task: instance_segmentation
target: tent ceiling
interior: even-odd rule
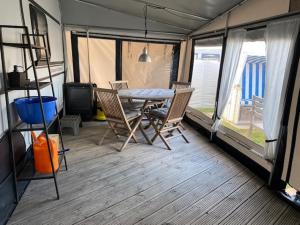
[[[149,30],[157,30],[167,32],[175,32],[187,34],[203,25],[222,13],[226,11],[241,2],[243,0],[164,0],[62,0],[63,16],[65,13],[70,14],[64,19],[63,17],[64,22],[68,24],[72,18],[71,8],[75,5],[80,8],[84,8],[89,7],[96,15],[97,9],[100,14],[105,15],[101,12],[107,11],[114,15],[120,22],[112,23],[110,27],[114,27],[120,29],[124,28],[129,29],[143,29],[143,22],[145,2],[149,4],[148,8]],[[131,20],[135,18],[139,26],[135,23],[131,23],[124,25],[126,18]],[[95,25],[95,20],[89,24],[78,24],[81,25]],[[102,21],[98,21],[102,27],[103,25],[103,18]],[[73,17],[78,17],[78,14],[74,13]]]

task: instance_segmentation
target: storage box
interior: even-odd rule
[[[13,87],[15,88],[20,87],[24,87],[29,84],[29,79],[26,79],[26,73],[24,72],[14,72],[16,71],[8,73],[8,83],[9,87],[13,88]]]

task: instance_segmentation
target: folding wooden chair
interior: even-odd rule
[[[123,150],[131,139],[137,142],[136,136],[134,134],[136,130],[140,125],[142,120],[142,116],[143,116],[141,111],[136,111],[124,110],[121,103],[119,96],[117,94],[117,90],[95,88],[96,95],[101,104],[102,109],[106,117],[108,123],[111,129],[115,135],[119,138],[119,136],[126,136],[127,138],[123,144],[119,151]],[[108,134],[109,130],[103,135],[101,140],[99,141],[99,145],[101,145],[106,135]],[[145,135],[142,130],[143,134],[149,143],[151,142]]]
[[[171,89],[175,89],[173,90],[180,89],[184,89],[189,88],[191,87],[191,83],[189,82],[180,82],[175,81],[171,82]],[[171,99],[167,99],[169,100],[165,100],[162,106],[163,107],[168,107],[166,108],[170,107],[171,103]]]
[[[176,89],[189,88],[191,87],[191,83],[189,82],[181,82],[175,81],[171,83],[171,85],[172,83],[171,88],[175,90]]]
[[[123,81],[124,80],[120,81],[110,81],[109,83],[112,89],[115,90],[127,89],[129,88],[128,83],[128,81]]]
[[[171,88],[175,90],[178,89],[184,89],[189,88],[191,87],[191,83],[189,82],[183,82],[173,81],[171,84]],[[163,105],[163,107],[168,108],[170,107],[171,103],[171,99],[169,99],[165,101]],[[184,131],[185,129],[185,128],[182,124],[181,122],[180,125],[181,126]]]
[[[169,108],[159,108],[151,110],[149,114],[150,120],[151,125],[153,126],[156,133],[151,141],[154,142],[157,137],[159,136],[170,151],[172,149],[167,140],[180,136],[188,143],[189,143],[188,139],[186,138],[181,130],[181,126],[180,125],[185,113],[188,104],[194,89],[189,88],[187,89],[176,89],[173,99]],[[176,129],[179,133],[179,135],[173,135],[173,133]]]

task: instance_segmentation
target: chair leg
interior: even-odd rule
[[[98,145],[102,145],[103,142],[105,138],[108,134],[110,131],[109,127],[105,132],[101,139],[99,140]]]
[[[142,134],[145,138],[148,143],[148,144],[152,145],[152,142],[147,135],[144,130],[141,124],[140,123],[139,127],[141,131]]]
[[[120,137],[115,127],[116,126],[111,123],[109,123],[110,126],[113,132],[118,139]]]
[[[138,143],[137,138],[135,134],[133,134],[132,136],[132,140],[133,139],[135,143]]]
[[[159,135],[157,132],[151,140],[152,144],[154,142]]]
[[[163,135],[159,133],[159,135],[163,142],[167,147],[168,150],[172,150],[172,148],[171,147],[163,136]]]
[[[120,151],[124,150],[124,148],[125,148],[132,137],[132,132],[123,144],[119,151],[122,152]]]
[[[187,143],[189,143],[189,141],[185,136],[182,131],[178,128],[177,129],[178,131],[186,142]]]
[[[175,129],[168,131],[168,135],[165,137],[169,138],[167,137],[172,137],[173,135],[173,131],[174,133]],[[173,126],[176,127],[178,125],[176,124]]]
[[[155,141],[159,134],[158,125],[153,122],[155,121],[151,120],[150,119],[151,125],[152,125],[154,129],[156,134],[152,137],[151,142],[153,143]]]
[[[187,130],[186,129],[182,123],[178,124],[181,126],[183,130]]]
[[[130,129],[132,128],[129,128],[130,133],[128,137],[124,143],[123,144],[119,151],[121,152],[123,149],[124,151],[124,149],[132,137],[134,139],[133,137],[136,130],[140,124],[142,120],[142,118],[141,116],[138,120],[137,118],[136,124],[135,122],[134,128]]]

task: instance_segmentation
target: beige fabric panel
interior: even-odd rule
[[[287,142],[286,151],[282,176],[282,180],[286,180],[287,173],[289,160],[290,156],[292,139],[294,123],[295,118],[296,114],[296,109],[297,105],[298,95],[300,88],[300,62],[299,60],[297,73],[296,77],[294,91],[291,106],[289,120],[288,125],[288,129]],[[299,163],[300,163],[299,156],[298,158]],[[299,132],[300,132],[299,128],[298,131]],[[299,148],[298,152],[300,150]]]
[[[79,37],[78,40],[79,62],[80,70],[80,83],[87,83],[89,82],[96,83],[98,87],[106,88],[110,88],[109,81],[114,81],[116,76],[115,67],[115,41],[113,40],[90,38],[88,39],[84,37]],[[89,46],[89,51],[87,50]],[[88,64],[90,60],[90,65]]]
[[[66,31],[65,33],[66,53],[66,69],[67,67],[66,80],[68,82],[74,82],[73,67],[72,49],[71,40],[71,33],[70,31]]]
[[[129,81],[129,88],[169,88],[171,71],[172,67],[173,58],[172,53],[173,49],[173,45],[163,44],[156,44],[152,43],[148,45],[148,52],[151,58],[152,62],[150,63],[142,63],[137,61],[142,51],[146,44],[141,42],[137,42],[123,41],[122,52],[122,79]]]
[[[183,68],[184,70],[184,65],[186,53],[186,47],[187,43],[186,41],[182,41],[181,43],[180,54],[179,62],[178,71],[178,76],[177,80],[179,81],[183,80],[184,73]]]
[[[242,5],[231,11],[229,18],[228,25],[229,27],[251,22],[279,15],[284,14],[289,12],[289,0],[248,0]],[[192,33],[194,34],[192,35],[199,34],[214,31],[220,29],[225,28],[227,15],[222,15],[224,16],[219,17],[214,21],[206,26],[204,26],[198,30]]]
[[[298,0],[291,0],[290,3],[290,10],[291,12],[300,11],[300,1]]]
[[[96,83],[98,87],[105,88],[110,88],[109,81],[115,81],[116,73],[115,59],[116,57],[116,44],[115,40],[97,39],[89,39],[90,53],[90,67],[91,79],[92,83]]]
[[[193,33],[194,34],[199,34],[213,31],[222,29],[226,27],[226,23],[227,17],[229,15],[225,14],[227,15],[223,15],[217,18],[212,22],[207,25],[202,27],[198,30]]]
[[[185,57],[182,71],[181,81],[186,82],[188,82],[189,78],[190,68],[191,59],[192,55],[190,54],[192,54],[192,50],[193,46],[192,43],[192,39],[191,39],[189,40],[188,40],[186,48],[186,57]]]
[[[90,82],[89,75],[89,70],[88,53],[88,49],[87,38],[80,38],[79,36],[78,41],[78,49],[79,59],[80,77],[80,82],[83,83],[88,83]]]
[[[229,27],[242,24],[267,18],[290,12],[289,11],[289,0],[250,0],[246,2],[246,3],[235,10],[231,12],[229,19]]]
[[[298,125],[296,141],[295,150],[292,165],[292,167],[290,179],[290,185],[295,188],[295,189],[300,190],[300,178],[299,174],[300,168],[300,120],[298,124]]]

